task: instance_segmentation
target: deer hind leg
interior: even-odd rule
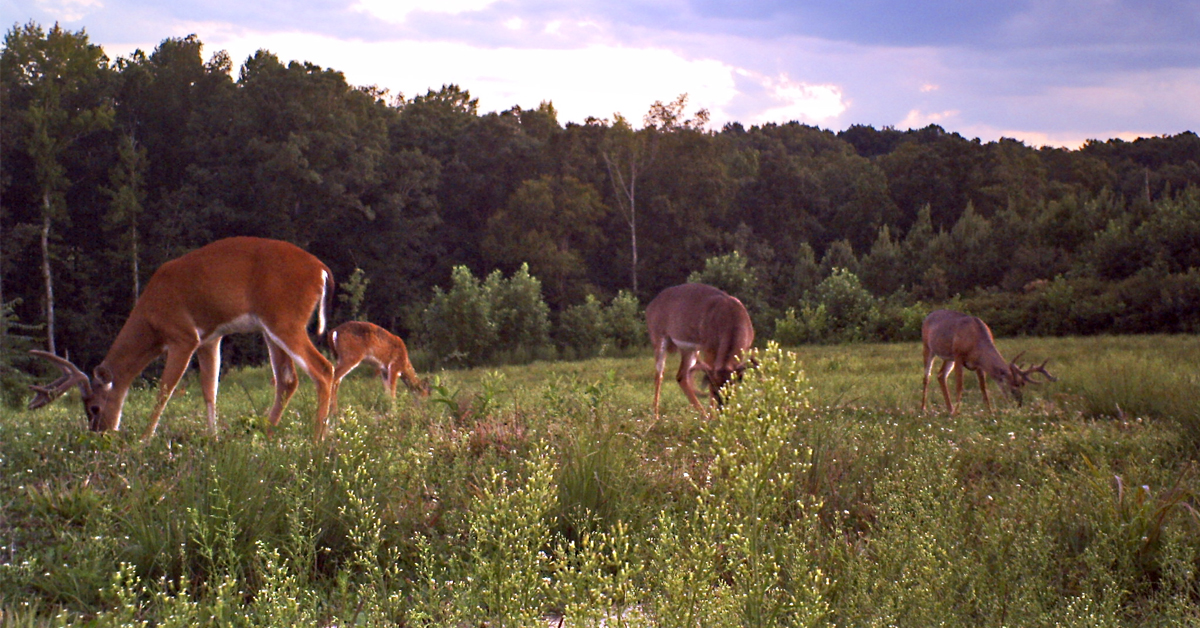
[[[186,370],[196,349],[196,345],[176,345],[168,347],[166,354],[166,360],[160,384],[157,402],[151,413],[148,425],[141,438],[146,440],[153,436],[166,405]]]
[[[938,379],[948,410],[951,415],[955,414],[956,408],[952,402],[949,390],[947,384],[947,378],[954,369],[956,365],[954,360],[943,360],[942,366],[938,375]]]
[[[209,431],[212,436],[217,436],[216,397],[217,399],[220,368],[220,352],[221,338],[217,337],[213,340],[200,346],[196,352],[200,375],[201,388],[206,407],[206,415]]]
[[[698,353],[694,350],[681,350],[681,360],[680,367],[677,373],[676,379],[691,403],[696,409],[707,416],[705,409],[698,400],[691,377],[693,371],[697,365],[696,354]]]
[[[318,442],[324,439],[328,428],[328,417],[331,409],[334,367],[313,345],[303,327],[288,331],[281,330],[278,339],[270,338],[280,345],[279,349],[289,358],[288,363],[292,370],[291,375],[295,379],[295,364],[305,371],[313,382],[317,390],[317,407],[314,419],[313,440]]]
[[[298,380],[293,359],[283,347],[278,344],[269,336],[264,336],[269,354],[275,388],[275,397],[273,405],[268,415],[268,422],[271,429],[277,426],[284,410],[298,387]]]

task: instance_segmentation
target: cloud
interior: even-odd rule
[[[900,129],[916,129],[923,128],[932,124],[943,126],[959,117],[960,112],[955,110],[951,110],[940,112],[922,112],[917,109],[910,110],[908,115],[895,126]]]
[[[149,52],[164,38],[197,34],[209,53],[227,48],[236,64],[260,48],[285,60],[304,60],[343,72],[352,85],[374,85],[410,96],[453,82],[472,92],[485,112],[552,101],[564,122],[621,113],[638,121],[652,102],[688,93],[691,106],[709,108],[714,126],[735,121],[747,124],[799,120],[836,130],[853,124],[925,126],[932,123],[989,141],[1002,135],[1057,144],[1077,139],[1172,134],[1200,127],[1200,4],[1192,0],[1025,0],[1019,4],[983,0],[933,0],[917,3],[888,0],[750,0],[734,3],[712,0],[565,0],[441,0],[436,4],[407,0],[258,0],[2,0],[7,13],[44,23],[83,29],[113,57],[139,47]]]
[[[412,12],[420,12],[455,15],[483,10],[496,2],[496,0],[439,0],[435,2],[416,0],[358,0],[350,10],[364,13],[391,23],[404,23]]]
[[[792,81],[785,75],[781,75],[777,78],[758,77],[760,81],[776,105],[768,108],[755,116],[754,123],[783,122],[797,121],[815,124],[827,122],[839,116],[848,109],[841,88],[831,84],[820,84],[816,85]]]
[[[541,101],[552,101],[562,122],[583,122],[587,117],[608,118],[618,112],[637,123],[655,100],[669,101],[686,92],[692,105],[718,111],[735,96],[734,68],[712,59],[687,59],[667,49],[622,47],[598,45],[566,50],[503,48],[482,49],[464,43],[404,41],[382,42],[348,41],[302,33],[217,32],[219,36],[205,36],[204,41],[208,50],[226,49],[238,64],[259,49],[267,49],[283,60],[300,60],[342,71],[351,85],[376,85],[410,98],[446,84],[457,84],[479,99],[482,112],[503,110],[515,105],[535,108]]]
[[[71,22],[81,20],[88,15],[104,7],[102,0],[37,0],[37,4],[41,10],[61,16],[62,21]]]

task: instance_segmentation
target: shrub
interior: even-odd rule
[[[540,282],[529,274],[527,266],[523,265],[511,278],[506,279],[497,270],[481,283],[466,266],[456,266],[452,273],[452,286],[448,292],[436,286],[434,296],[423,312],[421,336],[424,345],[438,363],[461,366],[480,365],[501,355],[511,358],[519,354],[530,357],[549,343],[549,309],[542,298]]]
[[[561,348],[577,357],[592,357],[600,353],[607,339],[604,312],[600,303],[593,295],[588,294],[584,303],[571,306],[565,309],[560,316],[557,338]]]
[[[637,298],[629,291],[621,290],[604,311],[604,319],[606,332],[616,348],[624,350],[643,345],[646,340],[646,327],[644,317]]]
[[[639,346],[645,343],[646,331],[644,319],[636,297],[626,291],[621,291],[606,307],[592,295],[588,295],[584,303],[571,306],[561,313],[556,334],[558,345],[569,354],[578,357],[590,357],[602,354],[609,348],[624,350]]]
[[[480,281],[464,266],[456,266],[452,272],[452,287],[444,293],[440,287],[435,287],[435,295],[422,314],[422,331],[423,343],[440,363],[463,365],[479,364],[489,355],[498,338],[497,327],[492,315],[490,300]]]
[[[543,299],[541,282],[529,274],[528,264],[523,264],[509,279],[505,280],[499,271],[493,271],[484,283],[484,290],[490,305],[490,313],[498,334],[497,350],[511,353],[521,350],[531,353],[549,344],[549,308]]]
[[[790,308],[786,311],[785,318],[775,320],[775,340],[784,346],[792,346],[809,343],[815,343],[824,340],[829,326],[829,318],[824,305],[818,305],[804,304],[798,312],[795,308]]]

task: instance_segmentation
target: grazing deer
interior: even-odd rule
[[[351,321],[343,324],[331,331],[328,338],[336,359],[333,377],[333,394],[332,411],[336,412],[338,393],[341,380],[364,360],[375,366],[386,390],[391,397],[395,398],[397,379],[402,378],[409,390],[424,397],[429,395],[428,384],[418,377],[410,362],[404,341],[383,328],[368,322]]]
[[[323,262],[293,244],[274,240],[238,236],[213,242],[162,265],[152,276],[102,362],[90,378],[68,360],[46,352],[32,351],[59,366],[64,375],[49,385],[32,387],[37,394],[29,405],[31,410],[48,404],[74,385],[79,387],[92,431],[119,430],[123,405],[132,381],[157,357],[166,353],[157,401],[142,439],[153,436],[162,412],[195,353],[197,357],[210,432],[216,435],[216,398],[219,373],[221,337],[230,333],[261,332],[266,340],[276,388],[275,400],[268,417],[271,428],[277,425],[283,411],[297,387],[296,364],[307,373],[317,387],[317,404],[313,437],[318,441],[325,437],[332,387],[332,365],[311,343],[306,328],[314,310],[318,311],[318,335],[325,330],[325,305],[335,290],[331,271]]]
[[[697,283],[688,283],[665,289],[647,305],[646,314],[649,335],[655,351],[656,367],[654,398],[654,415],[657,420],[661,386],[667,353],[680,351],[681,361],[676,379],[693,406],[703,414],[708,414],[698,401],[692,380],[694,371],[703,371],[714,404],[723,403],[718,390],[736,373],[740,375],[747,365],[741,359],[754,341],[754,329],[746,309],[739,300],[714,287]],[[697,354],[701,354],[702,360],[697,361]]]
[[[950,414],[954,415],[957,409],[951,399],[946,380],[956,365],[963,367],[956,371],[956,403],[961,403],[963,384],[962,368],[976,372],[986,406],[990,413],[992,409],[986,385],[985,374],[991,377],[1020,404],[1022,400],[1022,387],[1027,383],[1040,383],[1029,376],[1038,372],[1050,382],[1058,380],[1044,369],[1047,361],[1023,371],[1017,364],[1020,354],[1010,363],[1004,359],[995,347],[993,336],[987,325],[979,318],[948,310],[938,310],[929,314],[923,322],[922,331],[924,362],[924,375],[921,412],[926,410],[927,390],[935,356],[943,360],[938,379]]]

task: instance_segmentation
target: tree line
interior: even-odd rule
[[[348,83],[341,72],[259,51],[237,69],[224,51],[205,58],[197,36],[164,39],[156,49],[112,60],[83,32],[30,23],[9,29],[0,59],[0,298],[5,330],[95,364],[117,332],[145,280],[161,263],[222,236],[253,235],[292,241],[326,261],[343,287],[337,318],[356,317],[435,342],[444,317],[430,315],[455,289],[494,273],[537,283],[549,325],[604,319],[628,345],[628,319],[660,290],[693,277],[721,284],[748,303],[761,337],[800,341],[911,338],[922,311],[948,303],[987,317],[998,334],[1075,334],[1197,331],[1200,314],[1200,137],[1190,131],[1171,136],[1090,141],[1076,150],[1031,147],[1010,138],[984,143],[932,125],[915,131],[857,125],[838,133],[798,123],[710,128],[707,111],[688,112],[686,95],[652,104],[640,122],[615,114],[561,125],[551,102],[483,114],[468,90],[451,84],[410,97]],[[535,334],[540,339],[588,337],[576,328]]]

